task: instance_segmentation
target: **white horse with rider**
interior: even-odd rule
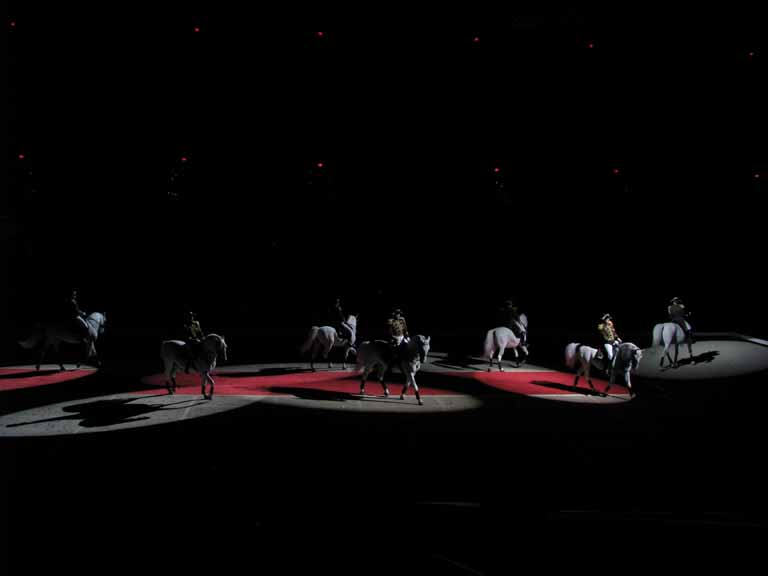
[[[387,341],[379,340],[363,342],[359,348],[357,358],[357,367],[362,370],[360,390],[361,395],[365,395],[365,383],[369,375],[374,369],[378,369],[378,378],[384,390],[385,396],[389,396],[390,392],[383,378],[390,367],[397,367],[405,377],[405,383],[399,399],[403,400],[409,389],[412,385],[419,405],[423,404],[415,377],[422,364],[427,362],[430,348],[431,336],[417,335],[409,339],[405,337],[395,351]]]
[[[305,355],[310,352],[310,365],[312,370],[315,371],[314,363],[318,355],[328,361],[328,369],[334,368],[329,357],[331,350],[335,348],[341,348],[343,351],[343,368],[347,369],[347,361],[349,354],[355,352],[357,316],[349,314],[346,320],[346,324],[352,334],[349,338],[345,338],[340,335],[337,329],[331,326],[313,326],[301,348],[301,354]]]
[[[162,342],[160,352],[164,367],[164,373],[166,380],[166,386],[169,394],[175,394],[177,387],[175,375],[178,370],[184,370],[188,367],[201,374],[201,392],[204,399],[212,399],[215,383],[211,375],[217,364],[217,360],[220,355],[225,362],[227,358],[227,345],[224,337],[216,334],[209,334],[202,339],[198,346],[192,346],[186,342],[179,340],[168,340]],[[206,382],[210,383],[210,392],[206,394]]]
[[[505,350],[509,348],[513,350],[515,357],[515,367],[519,367],[522,363],[529,355],[527,346],[525,342],[528,326],[527,315],[521,314],[515,322],[515,327],[520,336],[519,338],[511,328],[504,326],[495,328],[488,331],[484,343],[484,357],[489,358],[489,364],[488,371],[492,371],[494,355],[498,363],[499,371],[504,371],[501,362]],[[521,360],[518,351],[518,347],[523,353],[523,357]]]
[[[635,395],[631,384],[630,373],[636,370],[642,358],[642,350],[633,343],[626,342],[619,344],[616,354],[611,361],[604,353],[599,357],[598,349],[577,343],[569,343],[565,350],[565,363],[572,370],[578,361],[578,366],[573,386],[577,387],[580,376],[584,376],[592,390],[595,390],[590,374],[590,367],[609,372],[609,382],[606,388],[606,394],[614,383],[616,372],[622,373],[627,387],[631,395]]]
[[[97,354],[95,344],[99,337],[104,333],[106,322],[106,314],[98,312],[93,312],[84,318],[78,318],[68,322],[60,322],[40,323],[35,326],[30,337],[18,342],[24,349],[32,349],[40,346],[40,352],[36,367],[38,371],[47,351],[52,347],[57,357],[59,352],[60,343],[76,344],[81,346],[83,353],[83,360],[78,359],[77,367],[81,366],[81,361],[95,358],[96,365],[100,367],[100,361]],[[58,357],[61,371],[66,369]]]
[[[652,334],[652,347],[664,346],[659,366],[663,366],[665,356],[672,367],[679,367],[678,363],[679,345],[683,343],[687,344],[689,355],[692,360],[693,358],[691,331],[691,325],[685,320],[688,336],[679,324],[672,322],[661,323],[655,325]],[[675,349],[674,360],[670,357],[669,348],[673,343]]]

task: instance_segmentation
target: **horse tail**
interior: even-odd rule
[[[317,337],[319,330],[319,326],[313,326],[310,331],[307,338],[300,348],[300,352],[303,356],[309,351],[312,345]]]
[[[487,334],[485,339],[483,351],[484,353],[484,357],[487,358],[491,356],[494,350],[495,342],[495,330],[489,330]]]
[[[658,324],[654,326],[652,337],[653,338],[652,343],[652,347],[662,346],[662,337],[664,325],[662,324]]]
[[[32,334],[27,338],[23,340],[19,340],[18,342],[21,347],[27,349],[31,349],[37,347],[41,342],[43,338],[44,334],[42,327],[36,326],[33,330]]]
[[[574,343],[569,343],[565,349],[565,363],[568,368],[574,368],[576,362],[577,350],[580,344]]]

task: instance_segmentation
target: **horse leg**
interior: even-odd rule
[[[678,359],[679,351],[679,344],[677,343],[675,343],[675,350],[674,367],[679,367]]]
[[[500,373],[501,372],[505,371],[504,370],[501,363],[502,357],[504,352],[504,348],[505,347],[501,346],[498,353],[497,360]]]
[[[632,388],[630,374],[630,370],[629,368],[625,370],[625,378],[626,384],[630,394],[630,397],[634,396],[635,394]]]
[[[414,388],[415,395],[419,405],[423,405],[423,403],[420,395],[419,388],[415,380],[415,374],[409,374],[410,376],[411,382]]]
[[[492,350],[489,357],[489,363],[488,372],[492,372],[493,362],[494,351]]]
[[[513,351],[515,355],[515,366],[516,368],[520,366],[520,363],[519,354],[516,347],[515,348],[514,346]]]
[[[207,399],[207,396],[205,392],[206,377],[206,373],[202,371],[201,376],[201,393],[203,397],[203,399]]]
[[[384,393],[387,398],[390,394],[390,392],[384,378],[387,372],[388,366],[385,364],[381,364],[379,376],[379,380],[384,390]]]
[[[57,342],[53,345],[55,355],[59,360],[60,369],[61,371],[65,371],[66,369],[61,361],[61,356],[59,347],[61,343]]]
[[[40,369],[40,367],[43,362],[44,356],[47,350],[48,344],[44,341],[41,347],[39,355],[37,364],[36,369],[38,372]]]
[[[311,345],[310,350],[310,365],[311,371],[315,372],[316,370],[314,363],[316,357],[316,353],[317,349],[314,341]]]
[[[606,396],[608,392],[611,388],[614,382],[615,374],[615,370],[611,370],[609,375],[609,379],[608,384],[605,390],[605,391]]]
[[[590,387],[590,389],[594,391],[595,389],[594,385],[591,379],[591,363],[587,363],[584,367],[584,375],[587,380],[588,384]]]
[[[403,400],[407,392],[411,385],[410,374],[409,372],[403,369],[403,371],[406,377],[406,381],[403,389],[401,393],[400,399]]]
[[[210,391],[208,397],[208,399],[212,399],[214,394],[215,382],[213,378],[211,377],[209,373],[206,373],[206,377],[210,384]]]
[[[578,383],[580,376],[582,373],[584,369],[583,365],[584,364],[580,365],[576,372],[575,380],[574,381],[573,385],[574,387],[578,387]]]
[[[366,366],[363,370],[361,377],[360,390],[360,395],[364,395],[365,393],[365,385],[366,379],[370,373],[371,369],[370,367]]]

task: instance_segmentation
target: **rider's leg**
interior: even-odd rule
[[[609,342],[606,342],[603,347],[604,347],[604,369],[607,373],[611,370],[613,358],[613,344]]]

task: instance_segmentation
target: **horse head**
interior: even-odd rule
[[[203,339],[204,346],[208,351],[214,353],[218,356],[221,355],[222,359],[227,361],[227,345],[224,337],[216,334],[209,334]]]
[[[428,354],[430,349],[431,336],[417,335],[414,339],[417,345],[418,351],[419,359],[421,363],[426,363],[428,358]]]
[[[625,365],[629,365],[631,370],[635,370],[637,369],[642,358],[642,351],[639,347],[632,343],[625,343],[621,345],[623,349],[622,351],[621,358]]]

